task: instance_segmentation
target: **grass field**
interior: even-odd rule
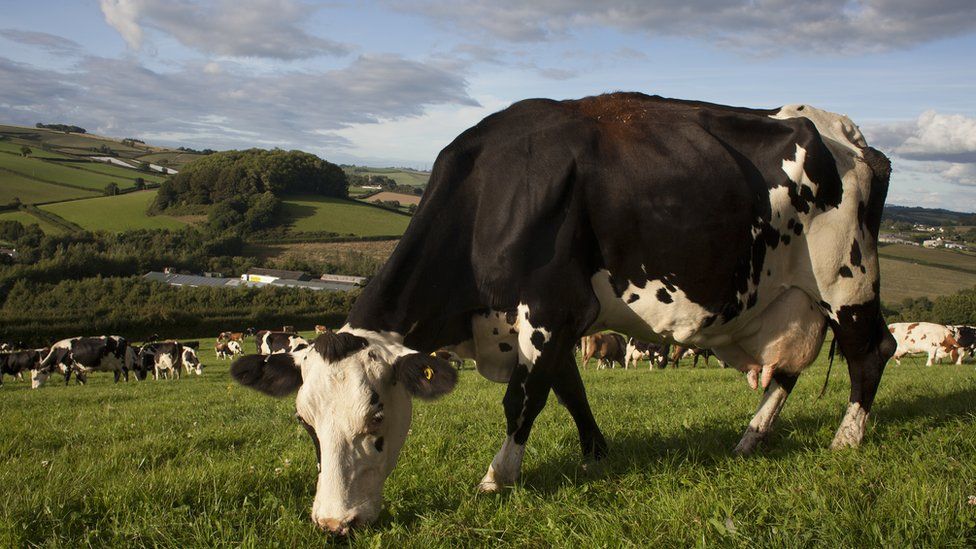
[[[940,249],[928,249],[919,247],[902,245],[886,245],[879,249],[882,280],[882,301],[886,303],[897,303],[908,297],[913,298],[927,296],[931,298],[954,293],[960,290],[976,286],[976,256]]]
[[[113,232],[142,228],[149,229],[180,229],[185,223],[168,216],[148,216],[145,211],[157,191],[142,191],[121,195],[45,205],[41,208],[89,230],[101,230]]]
[[[26,226],[33,224],[38,224],[45,234],[62,234],[65,230],[45,220],[23,211],[9,211],[7,212],[0,212],[0,220],[5,220],[16,221]]]
[[[72,157],[55,152],[43,150],[43,149],[36,145],[32,146],[28,145],[32,150],[31,157],[35,158],[52,159],[69,159],[74,157]],[[21,146],[26,143],[7,141],[0,141],[0,152],[6,152],[18,155],[21,155]]]
[[[367,176],[374,175],[382,175],[391,178],[400,185],[426,186],[429,180],[430,172],[425,172],[403,168],[382,168],[360,167],[343,167],[347,174]]]
[[[929,249],[921,247],[898,244],[891,244],[879,248],[879,256],[930,265],[947,266],[976,273],[976,255],[945,249]]]
[[[120,156],[128,158],[146,154],[145,148],[136,148],[122,144],[121,140],[89,134],[66,133],[52,130],[14,126],[0,125],[0,134],[6,135],[38,144],[47,143],[57,149],[70,154],[91,154],[91,147],[108,146]]]
[[[835,371],[825,398],[816,400],[825,369],[823,356],[798,384],[768,444],[754,458],[736,458],[730,452],[758,402],[739,372],[717,369],[583,371],[594,413],[611,446],[611,454],[599,467],[581,467],[576,431],[568,414],[552,397],[530,436],[520,484],[499,495],[478,495],[474,489],[504,436],[503,385],[491,384],[469,369],[462,372],[457,390],[439,402],[415,404],[411,434],[385,490],[386,505],[378,523],[339,543],[356,547],[445,547],[497,545],[526,547],[797,546],[849,547],[972,546],[976,543],[976,506],[966,502],[976,491],[976,374],[972,365],[923,367],[919,358],[887,369],[862,449],[836,452],[826,450],[845,407],[849,385],[842,363]],[[270,399],[231,382],[227,362],[216,364],[206,338],[201,356],[207,366],[202,377],[113,385],[109,374],[94,374],[86,387],[51,384],[33,392],[25,382],[8,381],[0,391],[0,486],[0,546],[36,546],[297,547],[322,545],[332,540],[314,528],[307,515],[315,490],[315,452],[294,416],[294,398]]]
[[[188,153],[180,151],[169,151],[146,154],[136,158],[143,162],[148,162],[159,165],[164,165],[160,162],[167,162],[166,166],[171,167],[177,170],[185,164],[202,157],[202,155],[193,153]]]
[[[88,196],[95,196],[94,192],[46,183],[39,181],[11,172],[0,170],[0,203],[6,204],[16,197],[26,204],[70,199]],[[0,153],[0,157],[8,156]]]
[[[0,168],[12,171],[27,177],[38,179],[50,182],[63,183],[86,188],[95,191],[101,192],[109,183],[114,182],[122,188],[133,187],[133,180],[120,177],[113,177],[103,174],[71,167],[54,162],[8,154],[0,154]]]
[[[344,235],[372,236],[381,235],[398,235],[403,233],[411,217],[383,210],[379,208],[350,201],[326,197],[310,196],[294,196],[283,199],[283,212],[285,217],[290,218],[292,230],[299,232],[332,232]]]
[[[71,164],[75,168],[98,173],[112,177],[114,180],[118,178],[124,178],[124,182],[120,183],[120,187],[125,188],[134,186],[134,180],[141,176],[146,182],[157,183],[161,183],[167,179],[165,176],[157,175],[156,172],[149,173],[113,165],[97,162]]]

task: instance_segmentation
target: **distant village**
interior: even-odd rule
[[[963,251],[976,252],[976,228],[955,226],[936,226],[917,223],[895,222],[889,222],[883,226],[878,241],[883,244],[902,244],[935,249],[940,248]]]

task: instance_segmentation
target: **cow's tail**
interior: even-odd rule
[[[837,341],[836,337],[833,337],[831,343],[828,355],[828,368],[823,386],[816,400],[818,400],[824,395],[829,383],[829,378],[833,363],[836,349]]]

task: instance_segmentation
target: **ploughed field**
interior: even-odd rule
[[[384,492],[388,503],[378,523],[341,542],[355,546],[447,547],[492,544],[524,546],[900,546],[974,546],[976,538],[976,478],[976,371],[972,362],[926,368],[920,358],[887,367],[864,445],[859,450],[834,452],[827,449],[846,405],[849,383],[844,362],[836,363],[825,397],[816,399],[826,372],[826,351],[800,380],[768,444],[754,458],[736,458],[730,453],[759,401],[738,372],[711,367],[658,370],[585,370],[583,375],[595,414],[611,446],[611,454],[599,467],[581,467],[576,430],[567,412],[551,397],[530,438],[520,485],[500,495],[477,495],[474,488],[504,437],[503,386],[486,381],[467,366],[454,393],[435,403],[416,402],[411,434]],[[235,384],[228,375],[229,361],[217,362],[205,338],[200,356],[206,366],[202,377],[113,385],[111,374],[93,374],[87,387],[52,383],[38,390],[6,377],[0,398],[0,546],[313,546],[331,540],[308,520],[316,473],[314,449],[294,416],[293,397],[275,401]]]

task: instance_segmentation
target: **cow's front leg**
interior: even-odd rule
[[[738,455],[751,455],[759,443],[765,439],[769,431],[779,414],[799,376],[780,372],[775,372],[772,376],[772,381],[767,385],[758,409],[734,451]]]
[[[585,460],[599,460],[607,455],[607,443],[595,420],[590,407],[579,370],[576,365],[574,354],[567,354],[558,364],[559,368],[552,375],[552,389],[558,400],[567,410],[573,418],[578,430],[582,453]]]

